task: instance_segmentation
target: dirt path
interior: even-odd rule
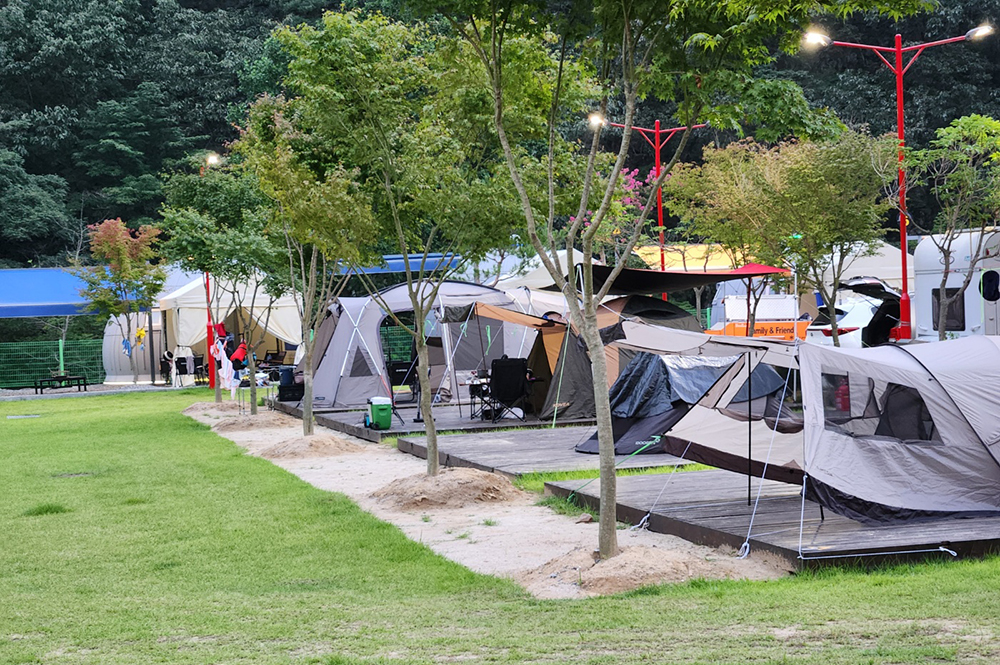
[[[514,489],[504,477],[465,469],[441,473],[432,483],[424,476],[425,461],[380,444],[375,444],[318,427],[316,436],[304,440],[300,423],[263,410],[257,418],[241,417],[224,402],[222,410],[207,402],[188,407],[184,413],[207,425],[255,455],[263,456],[318,488],[343,493],[373,515],[399,527],[408,537],[475,571],[512,578],[539,598],[577,598],[619,592],[649,584],[697,579],[775,579],[790,573],[785,563],[759,552],[741,561],[731,553],[697,545],[676,537],[644,531],[623,530],[618,533],[622,555],[596,565],[593,556],[598,540],[597,523],[583,523],[534,504],[536,497]]]

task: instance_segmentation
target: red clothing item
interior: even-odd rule
[[[230,358],[231,361],[245,363],[247,355],[247,347],[245,342],[242,342]]]

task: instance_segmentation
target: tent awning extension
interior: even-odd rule
[[[625,268],[618,275],[609,291],[609,295],[646,295],[691,289],[730,280],[790,274],[790,270],[752,263],[734,270],[705,272],[701,271],[661,271]],[[594,289],[598,292],[610,277],[614,267],[593,265]]]
[[[80,294],[85,284],[77,275],[60,268],[0,269],[0,318],[13,318],[80,315],[89,313],[90,303]]]

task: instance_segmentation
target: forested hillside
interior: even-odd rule
[[[171,0],[9,0],[0,9],[0,197],[0,266],[63,265],[78,248],[82,226],[119,215],[134,226],[155,217],[161,198],[160,173],[194,151],[219,150],[235,135],[232,123],[238,120],[245,102],[275,78],[260,62],[270,31],[281,20],[298,21],[318,17],[323,3],[314,1],[274,0],[270,2],[178,2]]]
[[[0,249],[0,267],[63,265],[80,249],[83,227],[109,217],[123,217],[132,227],[155,218],[162,199],[161,174],[209,150],[222,151],[233,137],[247,102],[263,91],[273,91],[281,74],[283,58],[269,34],[277,24],[312,21],[337,4],[313,0],[7,0],[0,9]],[[927,51],[907,74],[907,128],[911,145],[919,146],[950,121],[971,112],[1000,117],[1000,37],[981,42],[949,45]],[[773,68],[773,75],[796,80],[814,105],[828,106],[850,125],[869,124],[874,134],[895,130],[893,79],[887,68],[870,52],[831,48],[819,53],[782,57]],[[984,21],[1000,16],[1000,0],[961,0],[898,23],[859,15],[843,23],[817,20],[837,40],[890,45],[897,30],[910,42],[955,36]],[[670,124],[671,109],[657,101],[655,89],[638,109],[637,125],[651,126],[656,118]],[[642,169],[652,165],[652,155],[639,141],[630,166]],[[405,5],[389,2],[359,3],[409,19]],[[705,132],[700,141],[730,138]]]

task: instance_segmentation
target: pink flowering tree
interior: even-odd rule
[[[641,245],[652,236],[646,232],[648,225],[642,224],[643,210],[656,177],[652,169],[644,179],[639,179],[639,169],[630,170],[624,169],[621,174],[614,198],[611,202],[603,224],[598,227],[594,235],[594,251],[604,265],[616,265],[619,261],[626,262],[632,246]],[[583,228],[589,230],[592,222],[593,211],[589,210],[582,216]],[[643,227],[636,244],[632,244],[632,233],[637,224]],[[569,221],[572,226],[577,220],[577,216],[570,216]]]

